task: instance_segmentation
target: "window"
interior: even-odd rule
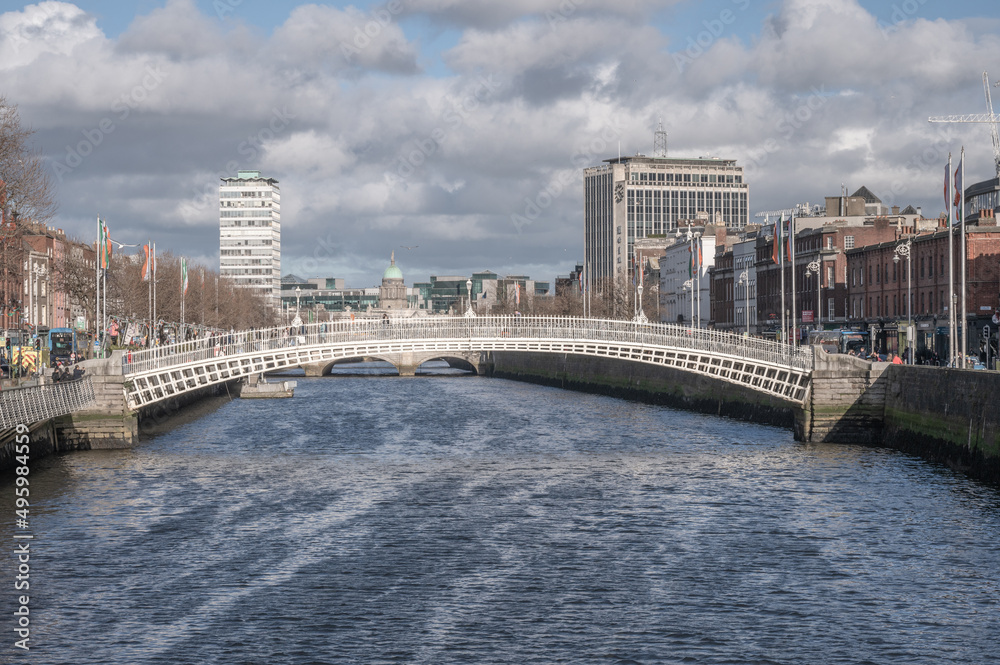
[[[855,246],[855,240],[854,236],[850,235],[849,236],[845,236],[844,241],[844,249],[853,249]]]
[[[826,239],[826,248],[828,249],[832,249],[833,247],[833,237],[831,236],[827,236]]]

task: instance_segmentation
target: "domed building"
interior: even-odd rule
[[[385,269],[379,291],[379,305],[380,309],[402,310],[407,308],[407,295],[402,273],[395,263],[393,251],[390,266]]]

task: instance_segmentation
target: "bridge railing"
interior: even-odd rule
[[[471,348],[474,341],[494,339],[531,341],[540,339],[621,343],[690,349],[803,369],[812,369],[813,357],[809,348],[797,349],[785,344],[713,330],[695,329],[669,324],[569,317],[420,317],[386,320],[370,318],[233,332],[124,354],[123,374],[137,374],[216,358],[286,349],[294,346],[431,339],[469,340]]]
[[[64,415],[90,407],[94,402],[94,390],[89,376],[75,381],[61,382],[29,387],[4,390],[0,395],[0,430],[10,429],[20,424],[28,425]]]

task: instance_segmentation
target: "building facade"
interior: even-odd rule
[[[734,160],[711,158],[683,159],[639,156],[607,159],[603,165],[584,169],[584,208],[585,270],[588,280],[596,285],[608,280],[620,284],[629,280],[634,266],[636,240],[675,233],[680,221],[701,217],[730,228],[744,228],[749,220],[749,187],[744,179],[743,170]]]
[[[906,344],[906,324],[909,304],[915,327],[914,349],[918,360],[925,361],[935,352],[939,358],[947,358],[949,351],[949,313],[953,307],[949,293],[948,230],[934,232],[861,247],[847,252],[849,287],[849,325],[871,331],[876,350],[901,353]],[[954,276],[954,298],[959,324],[964,320],[969,327],[966,353],[977,355],[984,344],[984,330],[989,326],[989,336],[995,348],[997,324],[992,318],[1000,308],[1000,227],[974,225],[966,227],[966,259],[967,309],[964,315],[960,312],[961,246],[957,231],[953,240]],[[911,240],[910,266],[902,256],[899,262],[894,260],[899,246],[907,239]]]
[[[220,188],[220,275],[231,279],[238,288],[249,289],[264,298],[272,307],[280,307],[281,279],[280,264],[281,250],[280,193],[277,179],[261,177],[260,171],[240,170],[236,177],[222,178]]]
[[[712,309],[710,271],[714,267],[716,256],[716,233],[712,227],[691,228],[691,241],[683,234],[678,242],[666,248],[663,255],[659,260],[660,277],[659,288],[660,318],[661,322],[688,325],[699,324],[704,327],[711,321]],[[699,250],[701,257],[701,266],[697,259]]]

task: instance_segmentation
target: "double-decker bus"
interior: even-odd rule
[[[47,335],[48,361],[50,366],[54,366],[59,361],[66,363],[70,362],[71,354],[77,353],[77,346],[76,331],[70,328],[54,328],[49,330]]]

